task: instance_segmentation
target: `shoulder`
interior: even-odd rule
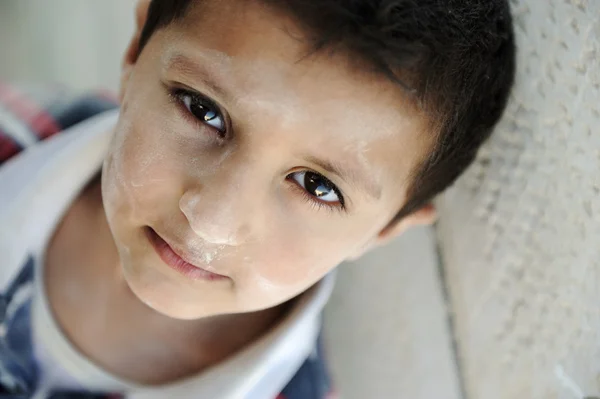
[[[10,85],[0,82],[0,165],[24,149],[33,145],[101,112],[117,107],[117,100],[107,92],[98,91],[83,94],[77,93],[60,86],[33,86],[29,87]]]

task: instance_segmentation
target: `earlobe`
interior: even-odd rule
[[[437,220],[437,211],[435,207],[432,203],[428,203],[428,204],[424,206],[410,215],[407,216],[407,219],[411,220],[411,225],[430,225],[434,224]]]
[[[388,225],[373,238],[359,248],[346,259],[349,261],[353,261],[359,258],[366,253],[378,247],[385,245],[412,227],[416,226],[431,225],[437,220],[437,213],[433,204],[428,204],[423,207],[395,223]]]
[[[399,236],[412,227],[431,225],[437,220],[437,213],[433,204],[429,203],[416,211],[406,216],[397,222],[388,226],[380,232],[377,240],[379,245],[383,245],[395,238]]]

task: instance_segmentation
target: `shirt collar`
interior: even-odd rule
[[[6,272],[0,274],[0,289],[18,273],[18,269],[29,253],[41,251],[59,220],[82,187],[100,168],[112,137],[111,131],[118,119],[118,110],[113,110],[98,115],[43,142],[14,158],[0,169],[0,187],[5,188],[0,195],[0,224],[3,228],[0,237],[0,260]],[[334,277],[333,272],[301,295],[291,310],[279,324],[261,338],[228,359],[193,377],[174,383],[149,389],[122,382],[125,387],[134,388],[129,396],[138,399],[173,397],[182,398],[191,397],[250,398],[274,397],[281,391],[313,349],[320,330],[320,316],[333,288]],[[74,366],[70,372],[77,373],[78,369]]]

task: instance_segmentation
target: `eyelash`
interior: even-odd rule
[[[345,211],[346,209],[345,199],[338,187],[323,175],[317,172],[309,171],[319,175],[323,180],[329,184],[339,199],[339,203],[330,203],[323,201],[318,200],[317,198],[309,194],[309,192],[302,187],[297,184],[299,183],[292,182],[293,178],[291,176],[295,173],[302,172],[302,169],[294,172],[287,175],[285,180],[288,180],[293,184],[294,188],[298,190],[302,196],[304,200],[308,203],[315,209],[319,210],[324,209],[330,211],[338,210],[339,211]]]
[[[219,106],[213,101],[207,97],[197,92],[179,87],[172,88],[168,88],[169,95],[175,100],[180,110],[184,115],[187,118],[199,127],[208,128],[216,131],[220,139],[224,138],[229,130],[229,124],[227,119]],[[199,119],[186,108],[185,101],[185,97],[189,97],[193,104],[199,104],[215,111],[218,116],[223,120],[224,127],[222,131],[211,125]]]
[[[169,95],[176,101],[182,113],[190,120],[199,127],[207,127],[216,131],[221,136],[227,134],[229,124],[220,107],[207,97],[194,91],[178,87],[173,88],[168,88]],[[294,174],[302,171],[296,171],[287,175],[285,180],[289,180],[300,193],[305,201],[310,204],[313,208],[319,210],[323,209],[332,211],[335,210],[342,211],[346,210],[344,197],[336,185],[324,176],[317,172],[309,171],[320,176],[332,189],[339,198],[339,203],[329,203],[324,201],[320,201],[297,183],[293,182],[291,176]],[[223,132],[204,122],[199,119],[189,111],[184,103],[184,97],[189,96],[193,102],[203,104],[210,108],[215,110],[224,121],[225,127]]]

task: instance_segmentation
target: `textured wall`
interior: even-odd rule
[[[508,114],[494,137],[465,177],[440,200],[441,218],[438,231],[452,305],[464,383],[468,399],[572,399],[600,395],[600,4],[598,0],[522,0],[513,2],[520,51],[518,82]]]

